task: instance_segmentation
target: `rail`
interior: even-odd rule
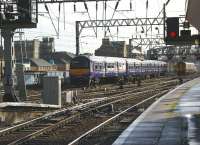
[[[121,102],[127,100],[131,98],[135,98],[133,96],[129,96],[121,99],[111,101],[113,102],[108,102],[107,104],[103,104],[103,105],[92,108],[82,113],[79,113],[72,116],[61,121],[57,123],[42,129],[32,133],[17,140],[16,140],[13,142],[7,145],[23,144],[21,143],[23,143],[34,138],[39,136],[43,134],[48,134],[48,133],[53,131],[64,126],[69,123],[70,123],[75,120],[79,118],[81,118],[79,117],[85,113],[91,112],[93,110],[101,108],[110,104],[115,104],[113,103]],[[147,93],[151,93],[159,91],[159,89],[154,89],[156,90],[150,90],[150,91],[148,90],[143,92],[139,92],[133,95],[135,96],[144,94],[146,95]],[[150,99],[146,99],[146,101],[148,100]],[[152,98],[151,96],[150,100]],[[144,101],[143,101],[141,102],[146,102]],[[137,103],[136,106],[138,105]],[[164,92],[166,92],[165,90]],[[154,97],[156,97],[155,95]]]
[[[69,145],[78,145],[80,143],[81,145],[81,140],[82,140],[88,136],[92,135],[92,134],[97,132],[101,130],[106,126],[112,123],[113,123],[113,121],[117,120],[120,116],[133,109],[146,102],[152,99],[162,95],[166,93],[167,92],[169,91],[167,90],[166,90],[162,92],[153,96],[138,103],[132,106],[116,115],[109,119],[97,126],[85,133],[73,141],[68,144]]]
[[[37,118],[18,125],[1,130],[0,131],[0,136],[3,136],[19,129],[25,128],[34,124],[41,121],[55,116],[69,112],[75,110],[77,110],[92,107],[96,107],[96,106],[107,102],[108,104],[108,101],[112,101],[116,100],[116,96],[108,98],[107,98],[100,100],[96,100],[92,102],[90,102],[83,104],[73,107],[67,108],[60,110],[56,111],[52,113],[45,114],[44,116],[40,117]],[[161,84],[166,84],[170,82],[175,82],[174,79],[173,81],[168,81]],[[129,91],[125,93],[122,95],[128,94],[133,91]],[[157,83],[156,85],[152,85],[151,87],[158,85]],[[148,87],[143,87],[145,88],[141,88],[139,89],[144,89]],[[140,91],[139,93],[141,93]]]
[[[108,105],[116,103],[126,101],[124,100],[129,100],[137,96],[137,97],[143,95],[150,94],[152,95],[159,92],[170,88],[169,86],[176,84],[177,84],[177,81],[171,80],[172,81],[160,82],[151,86],[147,86],[137,89],[121,93],[116,96],[109,97],[105,97],[101,100],[97,100],[76,106],[56,111],[52,113],[47,114],[43,116],[24,123],[17,125],[7,129],[1,130],[0,131],[0,136],[4,136],[9,133],[13,131],[19,130],[27,127],[31,127],[31,124],[34,128],[34,123],[40,123],[40,121],[50,120],[53,117],[58,117],[63,114],[66,113],[73,111],[82,111],[75,114],[72,114],[72,116],[65,118],[64,118],[56,123],[43,128],[35,131],[11,142],[10,143],[9,145],[20,144],[24,143],[43,134],[47,134],[67,124],[72,122],[80,117],[85,113],[92,112],[92,111]],[[130,94],[134,94],[135,95],[130,96]],[[136,90],[138,91],[139,89],[139,92],[135,92]]]

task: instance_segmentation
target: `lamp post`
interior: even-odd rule
[[[160,31],[158,27],[156,27],[155,30],[157,30],[157,39],[160,33]]]

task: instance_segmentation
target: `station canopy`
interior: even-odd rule
[[[196,29],[200,30],[200,0],[188,0],[187,3],[187,9],[186,18],[190,23],[190,24],[196,28]]]

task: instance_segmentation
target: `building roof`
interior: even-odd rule
[[[31,64],[32,65],[34,65],[39,67],[44,66],[52,66],[52,64],[48,63],[46,60],[42,59],[36,59],[32,58],[31,60],[30,58]]]
[[[133,49],[132,52],[134,54],[141,54],[141,52],[135,49]]]
[[[69,52],[63,51],[59,51],[61,52],[55,52],[53,53],[53,57],[61,58],[65,59],[65,60],[74,58],[75,56],[75,54]]]
[[[111,50],[109,51],[115,50],[119,50],[124,48],[125,46],[126,48],[126,42],[124,41],[111,41],[107,40],[102,42],[102,46],[101,44],[100,48],[99,48],[95,51],[102,51],[102,50],[106,51],[104,50],[108,51]],[[110,42],[108,43],[107,41],[108,41]]]
[[[118,49],[119,48],[123,48],[125,46],[126,42],[124,41],[111,41],[111,43],[112,47]]]
[[[64,59],[60,58],[62,59],[54,59],[54,64],[69,64],[69,62]]]
[[[50,59],[53,59],[55,64],[65,64],[70,63],[71,59],[75,57],[75,54],[68,52],[62,51],[60,52],[55,52],[52,54],[52,58]]]
[[[119,57],[127,57],[127,51],[126,42],[124,41],[111,41],[107,38],[103,38],[105,39],[102,39],[102,45],[96,50],[95,51],[95,55],[98,56],[104,56]]]
[[[187,5],[187,9],[186,18],[190,23],[191,24],[197,29],[200,30],[200,21],[199,17],[200,11],[199,7],[200,5],[200,1],[198,0],[187,0],[188,4]]]

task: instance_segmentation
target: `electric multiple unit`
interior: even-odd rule
[[[70,73],[71,84],[89,84],[93,80],[98,81],[104,79],[110,80],[114,78],[120,78],[124,79],[133,78],[143,77],[164,74],[167,70],[167,63],[165,62],[152,60],[148,60],[142,61],[134,59],[128,58],[109,57],[93,56],[89,56],[81,55],[72,59],[70,66]]]

